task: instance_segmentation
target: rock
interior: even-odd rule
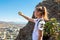
[[[35,6],[42,6],[40,5],[45,6],[46,6],[47,10],[49,14],[48,13],[50,19],[51,18],[55,18],[59,21],[57,22],[60,22],[60,0],[44,0],[44,1],[40,3],[37,5]],[[24,28],[20,29],[19,33],[15,40],[32,40],[32,32],[34,27],[34,23],[30,22],[28,22],[26,26]],[[35,18],[33,14],[32,18]]]

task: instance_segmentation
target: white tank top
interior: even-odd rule
[[[41,19],[34,19],[35,24],[34,29],[32,35],[32,40],[38,40],[38,30],[43,30],[45,28],[42,27],[42,23],[44,26],[45,22],[43,19],[44,18],[39,18]],[[39,23],[38,24],[38,22],[39,22]]]

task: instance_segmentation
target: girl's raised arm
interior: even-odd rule
[[[34,19],[30,18],[26,16],[21,12],[18,12],[19,15],[23,17],[29,21],[34,22]]]

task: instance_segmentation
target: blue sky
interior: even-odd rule
[[[0,0],[0,21],[13,22],[27,22],[27,20],[22,17],[18,15],[18,11],[22,11],[26,16],[31,17],[33,13],[33,11],[36,5],[40,2],[42,2],[42,0]]]

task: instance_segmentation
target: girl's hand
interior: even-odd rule
[[[34,22],[34,19],[30,18],[26,16],[21,12],[18,12],[19,16],[20,15],[29,21]]]
[[[18,14],[22,16],[24,14],[22,12],[18,12]]]

